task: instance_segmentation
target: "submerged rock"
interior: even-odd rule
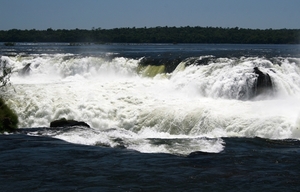
[[[191,158],[192,158],[206,155],[207,156],[218,154],[216,153],[204,152],[200,151],[195,151],[193,152],[192,152],[186,157]]]
[[[254,88],[254,96],[262,95],[272,95],[273,93],[273,86],[272,81],[268,73],[264,73],[261,71],[260,71],[258,67],[254,67],[254,73],[258,75],[256,82],[254,85],[253,90]]]
[[[50,123],[50,127],[63,127],[78,126],[88,127],[88,128],[90,127],[87,123],[73,120],[68,120],[64,118],[61,118],[61,119],[53,121]]]

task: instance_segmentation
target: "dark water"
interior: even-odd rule
[[[209,55],[212,55],[216,57],[239,57],[243,56],[248,57],[279,57],[277,56],[286,57],[291,56],[296,57],[300,56],[300,45],[283,45],[263,44],[259,45],[243,44],[174,44],[176,45],[168,44],[105,44],[101,45],[89,44],[83,44],[79,46],[71,46],[67,43],[17,43],[16,46],[8,47],[0,44],[0,55],[18,55],[41,54],[47,54],[68,53],[77,54],[85,56],[108,56],[113,57],[117,56],[119,57],[136,58],[145,57],[169,59],[184,59],[190,57]]]
[[[272,140],[256,138],[224,138],[225,144],[225,150],[219,154],[196,152],[186,157],[164,154],[145,154],[125,149],[77,145],[47,137],[38,137],[16,134],[14,135],[0,135],[0,181],[1,191],[298,191],[300,187],[300,169],[299,165],[300,149],[300,142],[293,140]]]

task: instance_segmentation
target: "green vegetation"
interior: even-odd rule
[[[78,29],[67,30],[63,29],[54,30],[50,28],[46,30],[21,30],[15,29],[4,31],[0,31],[0,42],[84,42],[107,43],[221,43],[244,44],[300,44],[300,29],[268,29],[264,30],[256,29],[231,28],[209,27],[169,27],[140,28],[126,28],[104,29],[99,28],[97,29],[93,28],[92,30]]]
[[[0,98],[0,133],[7,131],[10,132],[16,129],[17,127],[18,122],[18,118],[16,114],[7,106],[2,98]],[[12,68],[8,66],[6,61],[2,61],[1,59],[0,68],[0,91],[8,85],[10,81],[10,75],[12,72]]]
[[[0,98],[0,133],[3,132],[7,131],[8,132],[14,131],[17,127],[18,122],[18,118],[16,114],[4,103],[3,99]]]

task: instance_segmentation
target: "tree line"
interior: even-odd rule
[[[90,30],[84,29],[70,29],[72,30],[61,29],[53,30],[51,27],[46,30],[37,30],[33,29],[29,30],[21,30],[17,29],[5,30],[0,30],[0,42],[82,42],[105,43],[220,43],[243,44],[300,44],[300,29],[246,29],[237,27],[233,28],[207,27],[169,27],[165,27],[139,28],[120,28],[108,29],[94,28]]]

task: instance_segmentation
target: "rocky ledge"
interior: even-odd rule
[[[66,127],[77,126],[90,127],[87,123],[79,121],[72,120],[68,120],[64,118],[61,118],[61,119],[53,121],[50,123],[50,127]]]

